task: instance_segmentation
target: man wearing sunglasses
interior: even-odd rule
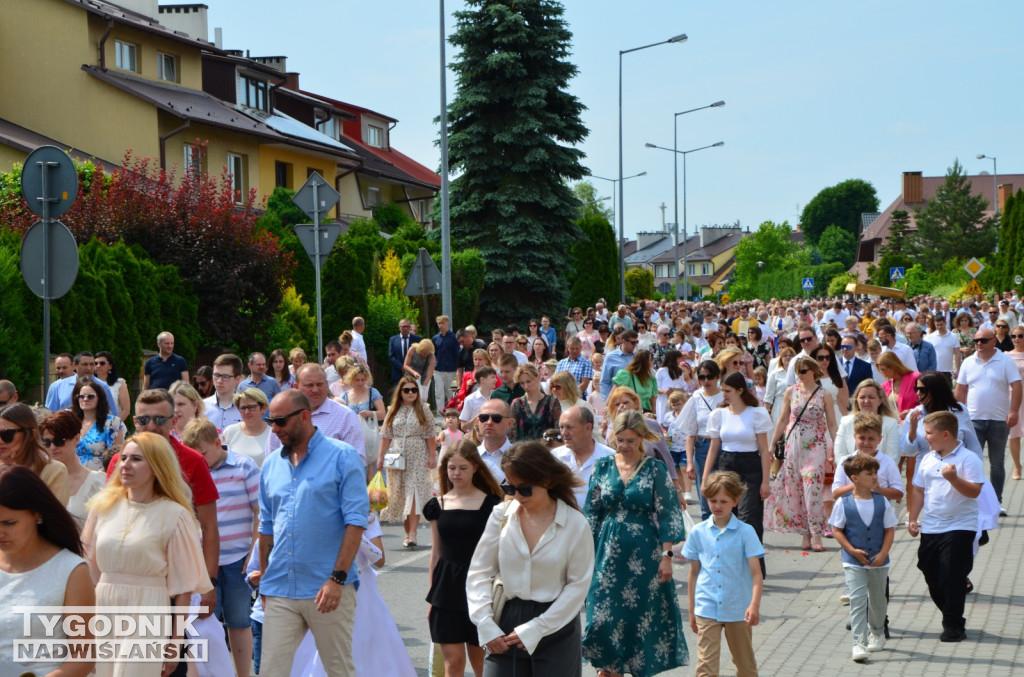
[[[983,447],[988,446],[990,469],[990,478],[998,500],[1001,505],[1005,478],[1005,448],[1010,428],[1017,424],[1022,395],[1022,383],[1015,361],[1005,353],[996,349],[994,333],[988,329],[978,329],[974,334],[975,353],[965,358],[959,370],[955,395],[956,399],[966,406],[979,441]],[[1006,516],[1006,511],[1000,506],[1000,516]]]
[[[818,337],[815,331],[807,325],[803,323],[800,327],[797,333],[797,340],[800,350],[797,354],[790,362],[787,371],[787,386],[797,385],[797,375],[795,371],[796,358],[803,356],[813,357],[814,351],[819,347]]]
[[[864,380],[871,379],[873,375],[871,363],[857,357],[856,352],[856,339],[850,335],[842,339],[840,347],[839,364],[846,379],[849,393],[852,397],[858,385]]]
[[[0,408],[18,401],[18,392],[16,387],[11,381],[5,380],[0,380]]]
[[[285,389],[270,402],[269,420],[280,443],[264,461],[260,476],[259,587],[265,612],[262,645],[262,669],[266,675],[289,675],[296,650],[307,628],[312,632],[327,675],[356,675],[352,659],[352,637],[355,609],[355,588],[359,573],[354,561],[368,520],[369,506],[362,461],[355,447],[326,437],[312,422],[310,400],[298,389]],[[320,377],[327,384],[321,368]]]
[[[478,451],[482,459],[499,483],[505,480],[505,476],[501,468],[501,461],[505,451],[512,445],[507,436],[513,422],[509,406],[503,400],[491,398],[482,405],[477,418],[477,425],[483,441],[478,447]]]
[[[47,408],[54,412],[71,407],[71,398],[72,392],[78,380],[83,379],[92,379],[95,366],[95,359],[92,353],[87,351],[81,351],[74,358],[75,373],[52,383],[47,393],[45,404]],[[103,380],[95,379],[96,383],[105,391],[110,415],[118,416],[117,400],[113,395],[108,386]]]

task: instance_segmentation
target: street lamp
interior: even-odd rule
[[[609,196],[605,196],[581,203],[581,217],[585,217],[587,212],[587,207],[596,207],[600,206],[600,203],[608,200],[613,198]]]
[[[687,229],[687,210],[686,187],[686,156],[691,153],[697,152],[705,149],[724,146],[724,140],[716,143],[684,151],[680,151],[674,148],[663,147],[650,143],[646,143],[645,147],[665,150],[674,153],[677,158],[679,154],[683,156],[683,228],[684,238],[686,237]],[[688,291],[687,248],[684,239],[684,247],[682,268],[683,286],[684,295],[688,295]],[[676,230],[676,249],[675,253],[677,265],[678,265],[678,246],[679,236],[677,223]]]
[[[983,159],[990,159],[993,163],[993,198],[994,212],[995,216],[998,216],[999,210],[997,188],[997,158],[983,154],[979,154],[975,157],[980,160]]]
[[[618,214],[616,207],[616,194],[615,196],[616,185],[620,179],[607,178],[594,175],[590,175],[591,178],[605,180],[613,183],[612,199],[613,201],[613,220]],[[647,171],[643,171],[630,176],[623,177],[621,180],[626,180],[647,175]]]
[[[686,34],[679,34],[666,40],[634,48],[619,51],[618,114],[618,158],[619,162],[618,185],[619,193],[618,206],[619,236],[620,302],[624,304],[626,299],[625,292],[624,229],[623,154],[623,134],[622,59],[623,55],[663,44],[678,43],[685,42],[688,38]]]

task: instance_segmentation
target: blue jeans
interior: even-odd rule
[[[247,582],[243,570],[246,562],[247,554],[239,560],[227,565],[220,566],[218,570],[217,605],[218,615],[229,629],[238,629],[250,627],[251,621],[250,617],[252,604],[252,591]]]
[[[1000,504],[1002,503],[1002,497],[1005,478],[1005,449],[1009,432],[1009,428],[1004,420],[973,420],[973,425],[979,441],[983,448],[987,445],[990,465],[990,479]]]
[[[695,468],[695,481],[701,508],[701,516],[702,520],[708,519],[711,515],[710,509],[701,489],[702,478],[707,457],[710,446],[710,439],[698,437],[695,439],[693,464]]]
[[[253,652],[254,672],[258,675],[260,671],[262,640],[262,631],[263,623],[251,619],[251,623],[253,635]]]

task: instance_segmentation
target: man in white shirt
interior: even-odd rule
[[[797,376],[795,370],[796,362],[796,358],[803,356],[811,356],[819,346],[818,337],[814,330],[804,326],[798,332],[797,336],[799,345],[801,349],[791,360],[787,369],[787,386],[796,385],[797,381]]]
[[[364,318],[358,316],[353,318],[352,323],[352,334],[353,338],[352,342],[351,351],[360,357],[364,363],[368,360],[365,342],[363,336],[365,329],[365,322]]]
[[[476,423],[476,418],[483,404],[490,399],[496,384],[497,374],[493,367],[483,365],[475,370],[474,378],[477,383],[477,389],[465,398],[462,410],[459,416],[462,430],[468,432]]]
[[[890,350],[900,359],[902,363],[912,371],[919,371],[913,349],[909,345],[897,342],[895,329],[890,325],[883,325],[876,332],[876,337],[882,347],[883,352]]]
[[[223,430],[232,424],[241,422],[241,415],[233,402],[233,398],[239,383],[242,379],[242,360],[234,354],[229,353],[218,356],[214,362],[212,370],[215,389],[214,394],[204,400],[206,408],[205,415],[216,425],[219,430]]]
[[[988,447],[990,467],[990,478],[998,500],[1001,505],[1005,475],[1005,448],[1010,428],[1017,424],[1022,394],[1022,382],[1014,360],[1003,352],[996,349],[992,330],[978,329],[974,336],[976,352],[965,359],[959,370],[955,395],[957,400],[966,405],[980,444]],[[1005,516],[1006,512],[1001,506],[1000,515]]]
[[[572,470],[574,474],[582,480],[583,485],[574,489],[578,505],[583,510],[595,462],[600,458],[614,455],[615,451],[603,444],[597,443],[593,436],[594,420],[593,413],[585,407],[573,406],[562,413],[559,422],[559,428],[563,439],[564,445],[551,450],[554,456]]]
[[[836,300],[831,308],[824,313],[823,318],[823,323],[827,325],[828,321],[832,321],[840,328],[845,326],[845,320],[849,315],[843,308],[842,301]]]
[[[516,350],[516,338],[511,334],[505,334],[501,340],[501,344],[505,352],[514,356],[519,364],[527,363],[528,357],[523,353]]]
[[[936,358],[936,370],[946,375],[952,385],[952,375],[955,355],[960,349],[959,340],[953,333],[948,331],[947,315],[943,312],[933,316],[935,331],[929,333],[925,336],[924,340],[931,344],[935,350]]]
[[[513,422],[510,407],[500,399],[493,398],[486,401],[482,406],[477,416],[479,429],[482,437],[482,443],[477,447],[482,459],[499,483],[505,481],[505,475],[501,468],[501,461],[505,452],[511,445],[507,435]]]

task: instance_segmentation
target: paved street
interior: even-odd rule
[[[1020,572],[1024,553],[1024,483],[1007,479],[1003,502],[1010,514],[991,535],[991,542],[981,549],[971,576],[976,591],[968,596],[967,617],[968,640],[957,645],[938,642],[942,619],[927,594],[923,579],[916,567],[917,539],[912,539],[903,528],[898,528],[892,554],[890,620],[893,635],[884,652],[873,654],[868,662],[857,666],[850,659],[851,636],[847,630],[848,608],[839,604],[842,576],[837,543],[826,538],[827,554],[803,553],[792,546],[799,545],[799,536],[767,535],[768,570],[761,625],[754,630],[754,642],[761,675],[805,674],[836,675],[853,670],[864,676],[968,675],[1005,676],[1020,674],[1024,659],[1024,576]],[[388,562],[378,581],[420,675],[426,675],[430,643],[426,620],[427,569],[430,535],[425,522],[419,533],[419,548],[410,552],[401,548],[401,526],[385,526],[385,546]],[[675,576],[685,621],[687,569],[677,565]],[[692,665],[663,674],[692,676],[695,638],[687,627],[686,632]],[[723,642],[722,675],[736,675]],[[594,670],[587,666],[583,675],[594,676]],[[699,508],[690,505],[691,515],[699,515]]]

